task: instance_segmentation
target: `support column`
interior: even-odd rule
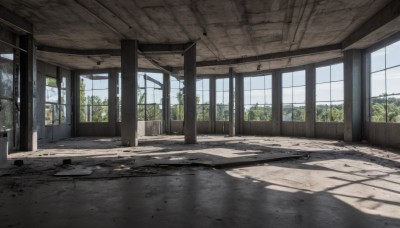
[[[213,77],[210,77],[210,115],[209,113],[210,117],[209,119],[210,121],[210,133],[215,133],[216,112],[216,80],[215,76],[211,76]]]
[[[184,88],[185,92],[184,115],[184,126],[185,144],[193,144],[197,143],[197,136],[196,107],[196,44],[187,49],[184,55],[184,67],[185,86]]]
[[[71,75],[72,75],[71,79],[72,91],[72,103],[73,101],[72,108],[72,119],[73,117],[72,124],[72,136],[74,137],[78,137],[79,135],[78,129],[78,125],[80,121],[80,78],[79,74],[75,71],[72,71]]]
[[[117,96],[118,74],[118,70],[116,69],[112,69],[109,73],[109,101],[108,106],[109,124],[113,126],[112,135],[116,135],[117,130],[118,114],[117,109],[118,111],[117,105],[118,107]]]
[[[311,64],[305,67],[306,73],[306,137],[311,138],[315,137],[315,84],[315,71],[314,66],[315,65]]]
[[[240,75],[236,75],[235,80],[236,81],[235,88],[235,120],[236,130],[236,134],[238,134],[242,133],[242,129],[243,129],[242,125],[243,121],[243,95],[244,97],[243,88],[243,77]]]
[[[37,151],[37,131],[36,127],[37,89],[36,60],[34,42],[32,35],[25,35],[20,37],[20,47],[28,52],[20,52],[21,57],[20,58],[20,94],[21,98],[20,103],[20,125],[21,123],[20,131],[21,139],[20,145],[22,151]]]
[[[166,134],[170,134],[170,91],[170,76],[168,73],[164,73],[163,76],[163,114],[164,126],[164,130]]]
[[[235,118],[235,85],[234,87],[235,80],[235,76],[232,68],[230,66],[229,71],[229,136],[232,137],[236,135],[235,124],[236,123]]]
[[[281,131],[282,113],[282,98],[281,77],[281,72],[276,70],[275,70],[272,75],[272,119],[273,135],[277,136],[281,135]]]
[[[362,132],[362,78],[361,74],[362,70],[362,56],[360,50],[350,50],[344,52],[344,140],[348,142],[353,142],[361,140]]]
[[[121,140],[123,146],[138,146],[137,131],[138,124],[137,117],[137,84],[138,62],[138,55],[137,40],[121,40],[121,77],[122,83],[121,106]]]

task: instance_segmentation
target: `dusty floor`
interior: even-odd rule
[[[119,147],[119,138],[75,138],[43,146],[38,152],[12,154],[8,165],[0,169],[0,227],[400,227],[400,152],[371,147],[363,144],[348,144],[338,141],[300,139],[277,137],[248,137],[200,136],[197,145],[184,145],[182,136],[141,137],[139,147],[133,148]],[[14,159],[24,159],[24,165],[20,167],[13,166]],[[73,174],[87,174],[83,176],[53,176],[61,172]],[[72,159],[72,165],[62,165],[63,159]],[[215,164],[232,164],[216,168]]]

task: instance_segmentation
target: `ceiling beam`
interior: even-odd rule
[[[14,29],[18,32],[21,32],[27,34],[32,34],[33,32],[33,26],[31,23],[24,19],[16,15],[16,14],[2,6],[0,6],[0,22],[9,26]]]
[[[342,44],[342,48],[345,49],[349,48],[349,47],[362,39],[372,33],[376,30],[400,16],[400,0],[392,0],[391,2],[379,11],[373,16],[349,35],[348,37],[343,40]]]
[[[91,49],[85,50],[75,49],[61,48],[57,47],[45,46],[40,45],[37,48],[38,51],[54,53],[71,55],[88,56],[121,56],[121,52],[120,49]],[[138,44],[138,48],[141,54],[181,54],[185,52],[187,48],[192,46],[194,43],[187,43],[185,44]]]
[[[223,60],[219,61],[217,60],[197,62],[197,67],[215,66],[226,65],[234,65],[264,61],[272,60],[281,59],[292,57],[297,57],[318,54],[326,52],[337,51],[341,50],[341,44],[333,44],[335,45],[330,45],[310,48],[300,49],[292,51],[279,52],[275,53],[271,53],[262,55],[247,57],[231,59]]]

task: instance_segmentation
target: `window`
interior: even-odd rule
[[[59,93],[58,89],[57,80],[55,77],[46,77],[46,84],[45,97],[46,95],[45,104],[45,125],[58,125],[60,124],[59,111]]]
[[[301,122],[305,121],[305,71],[303,70],[301,71],[291,72],[282,74],[282,121],[296,121]]]
[[[88,75],[81,75],[80,78],[80,122],[108,122],[108,74],[92,74]]]
[[[138,121],[162,120],[162,111],[163,87],[163,75],[159,73],[149,73],[139,72],[138,75],[137,103],[138,111]],[[118,121],[121,121],[121,104],[122,86],[121,73],[119,73],[118,93],[117,97],[118,103]]]
[[[170,93],[171,113],[170,112],[171,118],[171,120],[184,120],[184,81],[183,77],[179,77],[171,76],[170,84],[171,88]]]
[[[210,106],[210,79],[206,78],[201,78],[203,79],[197,79],[196,84],[196,93],[197,113],[197,120],[200,121],[207,121],[209,120]]]
[[[62,77],[61,80],[61,91],[60,108],[60,118],[61,124],[66,124],[67,122],[66,110],[67,108],[67,87],[66,83],[67,83],[66,77]]]
[[[272,121],[272,75],[267,75],[263,76],[244,77],[244,109],[245,107],[244,120],[247,121]]]
[[[13,89],[13,63],[14,55],[12,54],[13,50],[9,47],[0,45],[2,53],[0,55],[0,132],[10,131],[13,127],[13,106],[14,102]]]
[[[338,64],[316,68],[316,122],[343,122],[344,118],[344,100],[343,63]]]
[[[387,122],[396,123],[400,122],[400,54],[400,41],[386,47],[371,53],[370,58],[371,58],[370,65],[371,76],[370,105],[370,116],[371,122]]]
[[[162,120],[162,110],[163,88],[163,75],[159,73],[144,73],[143,75],[144,87],[139,86],[139,91],[145,91],[144,94],[140,94],[139,100],[140,98],[139,106],[139,110],[144,110],[144,112],[139,112],[139,114],[144,113],[144,117],[140,116],[139,120]],[[144,103],[143,105],[143,101],[145,101]]]
[[[229,121],[229,78],[219,78],[221,79],[216,79],[216,121]]]

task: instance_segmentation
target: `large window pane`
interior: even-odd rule
[[[293,107],[293,121],[302,122],[306,121],[305,120],[305,104],[294,104]]]
[[[399,123],[400,121],[400,95],[396,96],[389,96],[387,99],[387,121],[390,122],[395,123]]]
[[[344,120],[344,102],[332,102],[331,105],[331,121],[334,122],[343,122]]]
[[[80,88],[80,106],[81,104],[80,113],[80,122],[108,122],[108,74],[93,74],[91,75],[81,75]]]
[[[293,101],[293,99],[292,88],[283,88],[282,95],[283,104],[284,103],[292,103]]]
[[[380,71],[382,72],[379,72],[371,74],[371,96],[374,97],[385,95],[386,95],[386,90],[385,75],[385,71]]]
[[[1,99],[0,100],[0,107],[1,105],[0,114],[0,132],[2,132],[10,130],[13,128],[13,103],[11,100]]]
[[[330,82],[331,80],[330,66],[325,66],[327,67],[320,67],[316,69],[316,83],[323,83]]]
[[[324,102],[332,100],[331,99],[330,94],[330,83],[325,83],[321,84],[317,84],[316,87],[316,100],[317,102],[326,101]]]
[[[305,84],[305,71],[303,70],[301,71],[299,71],[293,72],[293,86],[304,86]]]
[[[283,73],[282,76],[282,87],[286,88],[288,87],[292,87],[293,85],[292,77],[292,73]]]
[[[302,87],[293,87],[293,103],[305,103],[305,86],[300,86]]]
[[[399,66],[400,64],[400,60],[399,56],[400,52],[400,41],[386,47],[386,68],[390,68],[395,66]]]
[[[331,111],[330,106],[330,102],[317,102],[316,105],[316,121],[319,122],[329,122],[330,120]]]
[[[386,122],[386,97],[379,97],[375,98],[371,98],[371,121],[374,122]]]
[[[331,101],[343,101],[344,99],[344,83],[343,81],[340,81],[336,82],[332,82],[331,85]]]
[[[331,81],[343,81],[344,79],[344,74],[343,63],[339,63],[341,64],[336,64],[331,66]]]
[[[13,96],[13,61],[4,57],[4,54],[1,54],[0,59],[0,96],[3,97],[12,98]]]
[[[292,121],[292,114],[293,108],[293,104],[283,104],[282,107],[282,121]]]
[[[374,72],[379,71],[385,69],[385,48],[378,50],[372,53],[371,54],[371,72]]]
[[[395,94],[400,94],[400,67],[396,67],[394,68],[389,69],[386,71],[387,89],[387,93],[388,95]],[[399,55],[400,53],[400,52],[398,53]]]

